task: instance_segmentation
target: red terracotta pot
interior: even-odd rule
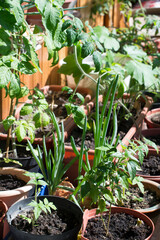
[[[149,175],[137,174],[137,176],[140,176],[144,178],[145,179],[152,180],[150,181],[158,182],[154,184],[160,183],[160,175]],[[158,156],[156,155],[160,156],[160,153],[156,153],[158,152],[154,149],[149,149],[148,157],[149,156]],[[156,188],[160,185],[158,184],[157,186],[155,185]]]
[[[113,213],[125,213],[133,216],[137,218],[138,218],[143,221],[148,225],[151,227],[152,231],[150,235],[151,236],[149,236],[145,239],[143,240],[147,240],[151,239],[152,236],[155,229],[154,225],[151,219],[144,214],[134,210],[126,208],[120,207],[112,207],[111,212],[111,213],[115,214]],[[99,216],[100,215],[96,215],[96,209],[91,209],[93,210],[85,210],[83,217],[82,233],[81,240],[88,240],[88,239],[84,237],[84,233],[89,219],[91,219],[95,217],[95,216]],[[103,213],[106,214],[106,213],[107,212]]]
[[[154,109],[150,111],[146,114],[145,121],[147,124],[148,128],[160,128],[160,124],[156,123],[155,124],[152,120],[153,117],[158,117],[156,118],[160,119],[160,108],[155,108],[157,109]]]
[[[2,215],[0,217],[0,240],[2,240],[3,233],[4,221],[5,215],[8,209],[7,205],[2,201],[0,199],[0,212]]]

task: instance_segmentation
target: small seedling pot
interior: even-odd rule
[[[24,211],[33,208],[27,205],[30,203],[33,199],[34,201],[34,197],[28,198],[24,200],[20,201],[16,203],[10,207],[7,213],[7,221],[9,225],[12,234],[15,240],[21,240],[23,239],[28,240],[76,240],[77,236],[82,224],[83,213],[81,209],[74,203],[64,198],[53,196],[41,196],[37,199],[43,201],[44,198],[47,198],[49,202],[53,202],[53,203],[57,208],[62,210],[70,214],[72,213],[77,221],[77,223],[73,228],[68,231],[61,233],[63,234],[51,235],[37,235],[28,233],[17,229],[16,227],[12,226],[11,222],[22,210]]]
[[[155,108],[157,109],[154,109],[148,112],[145,118],[145,122],[147,123],[148,128],[160,128],[160,124],[156,123],[151,119],[155,118],[160,119],[160,108]]]

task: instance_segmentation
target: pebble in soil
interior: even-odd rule
[[[40,215],[34,226],[31,225],[33,224],[29,224],[29,222],[18,215],[15,219],[12,220],[11,224],[17,228],[18,229],[23,231],[28,232],[32,234],[41,235],[48,235],[61,234],[64,232],[68,231],[74,227],[77,223],[75,219],[72,214],[69,215],[63,211],[53,211],[53,209],[51,214],[45,214],[43,211]],[[25,212],[21,212],[21,215],[24,215],[32,219],[33,217],[33,212],[31,209],[30,211],[23,213]]]
[[[15,176],[9,175],[11,174],[7,175],[0,174],[0,191],[12,190],[26,185],[26,182],[20,179],[19,179]]]
[[[84,235],[84,236],[90,240],[136,240],[145,240],[151,233],[151,228],[142,221],[138,221],[138,219],[133,217],[133,216],[123,213],[116,213],[111,215],[110,226],[109,228],[110,236],[106,236],[106,234],[102,221],[99,217],[93,218],[88,221],[86,231]],[[106,216],[103,216],[105,222],[107,225],[108,219],[108,215],[104,215]],[[141,222],[140,223],[140,224],[137,223]]]

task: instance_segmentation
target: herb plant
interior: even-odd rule
[[[40,199],[38,203],[37,199],[38,187],[39,186],[46,184],[44,185],[48,184],[43,180],[43,175],[39,173],[36,173],[26,172],[25,175],[31,177],[32,179],[27,183],[30,184],[34,184],[35,186],[35,199],[30,203],[28,205],[33,207],[33,216],[34,217],[30,218],[24,215],[20,215],[23,219],[27,220],[29,224],[32,224],[32,228],[36,223],[42,211],[46,213],[46,214],[49,213],[51,214],[51,209],[55,210],[57,209],[55,205],[51,202],[49,202],[47,198],[43,198],[45,199],[42,201]]]
[[[51,148],[48,152],[47,150],[45,142],[45,136],[43,136],[43,152],[38,145],[37,149],[38,151],[38,156],[36,155],[33,147],[29,140],[28,145],[31,152],[33,156],[37,162],[44,178],[44,179],[48,186],[48,190],[50,195],[53,195],[57,188],[66,188],[62,186],[59,184],[63,181],[63,177],[66,172],[69,168],[77,159],[77,157],[73,158],[65,167],[63,161],[65,152],[64,143],[64,131],[63,122],[61,123],[61,127],[59,127],[58,123],[55,116],[53,112],[49,112],[50,118],[51,116],[51,121],[53,124],[55,130],[55,134],[53,131],[53,137],[54,151],[52,154]],[[72,191],[74,190],[70,189],[68,189]]]

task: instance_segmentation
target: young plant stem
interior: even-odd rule
[[[80,64],[78,60],[77,52],[77,48],[78,47],[74,46],[75,58],[76,63],[79,69],[83,74],[84,75],[89,78],[94,82],[97,84],[97,80],[96,80],[84,71]],[[101,88],[102,89],[104,90],[104,88],[101,84],[99,85]]]
[[[108,221],[106,229],[107,227],[106,231],[107,229],[106,234],[108,237],[109,233],[109,228],[111,216],[111,203],[110,203],[108,217]]]
[[[12,130],[12,128],[11,126],[8,130],[6,144],[6,158],[8,158],[9,150],[10,138]],[[11,98],[10,109],[9,116],[13,115],[14,104],[14,100],[12,99]]]

